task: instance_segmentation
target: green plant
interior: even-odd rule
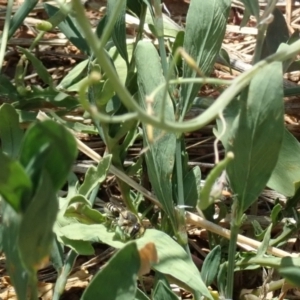
[[[2,245],[8,264],[8,269],[19,299],[37,299],[36,274],[38,267],[49,254],[58,274],[53,299],[59,299],[78,255],[92,255],[94,251],[93,243],[103,243],[119,250],[93,279],[81,299],[93,299],[97,296],[106,299],[150,299],[137,284],[137,279],[142,284],[142,275],[151,269],[155,271],[156,281],[152,295],[152,299],[176,299],[168,284],[173,282],[193,293],[195,299],[212,299],[214,295],[207,286],[217,282],[220,295],[232,299],[234,271],[262,266],[278,268],[282,275],[294,283],[298,280],[298,258],[279,258],[265,255],[270,252],[269,245],[277,245],[297,230],[297,226],[287,226],[278,239],[271,240],[271,230],[278,221],[280,206],[273,206],[271,224],[264,231],[256,223],[257,235],[262,242],[256,254],[236,253],[239,228],[245,220],[245,211],[254,204],[266,184],[287,196],[298,194],[299,169],[289,173],[283,166],[292,151],[299,157],[299,143],[284,129],[283,108],[282,64],[291,63],[300,48],[300,41],[284,46],[284,30],[280,42],[273,44],[271,28],[266,21],[274,8],[275,1],[270,1],[263,16],[259,16],[258,1],[243,1],[249,13],[255,15],[259,25],[253,68],[231,81],[209,78],[223,41],[230,7],[230,0],[192,1],[188,12],[185,32],[174,25],[168,33],[164,28],[167,24],[162,15],[160,1],[129,1],[107,1],[107,11],[94,33],[79,0],[72,3],[58,8],[46,3],[44,7],[49,16],[46,30],[56,25],[75,46],[88,56],[86,60],[77,65],[57,86],[41,61],[30,52],[45,32],[41,32],[30,49],[18,48],[22,55],[15,76],[15,85],[1,74],[0,94],[10,98],[8,102],[0,107],[1,164],[5,171],[0,178],[0,193],[3,199],[3,232]],[[218,223],[214,218],[216,201],[220,197],[222,186],[218,181],[226,169],[233,194],[231,233],[228,258],[222,253],[219,234],[209,232],[209,244],[212,250],[204,262],[201,275],[191,259],[186,228],[186,207],[196,209],[209,221]],[[153,227],[133,242],[128,234],[123,242],[108,228],[106,216],[94,208],[96,196],[109,173],[113,173],[126,208],[138,218],[148,217]],[[216,165],[207,177],[204,186],[200,189],[201,173],[199,167],[189,169],[183,133],[199,129],[217,118],[216,142],[221,141],[226,151],[225,159],[219,161],[216,150]],[[223,92],[201,115],[189,121],[184,120],[202,86],[208,83],[218,87]],[[43,120],[32,125],[23,137],[17,118],[32,108],[42,108],[46,102],[53,106],[48,115],[55,120]],[[99,135],[106,145],[105,157],[101,158],[74,139],[67,129]],[[98,165],[89,168],[82,183],[70,170],[77,153],[76,146],[97,161]],[[132,44],[127,44],[125,17],[127,8],[139,18],[137,38]],[[63,114],[80,106],[93,121],[93,125],[65,122]],[[124,165],[130,147],[136,140],[143,140],[143,153],[129,168]],[[27,88],[25,77],[28,61],[34,65],[44,85]],[[146,21],[158,41],[158,51],[150,41],[142,40],[143,27]],[[146,173],[155,196],[143,188]],[[174,35],[175,39],[166,51],[165,38],[167,34]],[[67,181],[67,193],[66,197],[57,197],[57,193]],[[30,120],[36,118],[37,112],[30,112]],[[282,22],[282,17],[276,10],[277,18]],[[283,185],[279,179],[283,176],[286,181]],[[157,221],[158,208],[162,216]],[[133,174],[137,182],[130,179]],[[39,119],[46,118],[40,113]],[[63,248],[69,249],[64,255]]]

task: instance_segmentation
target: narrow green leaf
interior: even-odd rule
[[[140,259],[136,243],[129,243],[120,250],[111,258],[107,264],[93,279],[82,295],[81,300],[93,300],[97,299],[116,300],[123,300],[134,299],[136,292],[137,286],[136,282],[137,278],[137,274],[140,267]]]
[[[79,188],[78,193],[86,197],[88,197],[90,193],[95,187],[98,183],[102,183],[106,178],[109,167],[111,163],[112,155],[107,155],[100,161],[97,167],[91,166],[86,173],[84,182],[83,183]]]
[[[17,158],[19,154],[20,147],[22,140],[23,136],[23,132],[19,125],[19,117],[15,109],[11,105],[7,104],[3,104],[0,108],[0,133],[1,145],[2,151],[8,155],[12,158]]]
[[[89,60],[87,59],[86,59],[75,66],[62,80],[57,87],[57,89],[66,89],[76,82],[77,82],[81,79],[88,64]]]
[[[262,242],[257,250],[257,256],[259,256],[263,257],[263,254],[264,256],[266,252],[268,247],[269,247],[271,236],[272,224],[270,224],[264,234],[264,237]]]
[[[123,1],[123,4],[120,10],[113,29],[112,36],[113,41],[120,54],[125,61],[128,67],[129,64],[126,41],[126,24],[125,20],[126,10],[126,1]],[[107,3],[107,10],[106,15],[108,20],[110,19],[113,11],[116,4],[116,0],[108,0]]]
[[[218,273],[219,268],[221,260],[221,249],[220,244],[213,248],[213,249],[206,257],[203,264],[201,272],[201,277],[203,281],[206,285],[207,286],[211,285],[212,283],[215,279]]]
[[[270,214],[272,225],[273,223],[273,226],[277,224],[279,215],[280,213],[283,209],[283,208],[278,202],[273,208],[271,212],[271,216]]]
[[[218,182],[218,179],[225,170],[226,168],[230,163],[233,159],[234,157],[233,153],[229,152],[227,152],[226,157],[215,166],[210,172],[205,181],[205,184],[201,189],[198,202],[198,206],[201,211],[206,210],[209,206],[213,204],[215,200],[219,198],[221,195],[224,184],[222,181]]]
[[[175,134],[166,132],[143,124],[143,133],[144,148],[148,149],[145,154],[146,162],[150,181],[153,189],[158,199],[162,204],[175,228],[175,221],[173,208],[172,189],[172,176],[174,164],[176,143],[176,138]],[[150,105],[154,115],[159,116],[163,110],[165,120],[175,121],[174,110],[172,102],[168,94],[163,108],[163,91],[158,92],[152,104],[146,102],[147,97],[156,87],[166,82],[162,74],[162,69],[159,57],[155,48],[152,43],[143,41],[138,43],[135,54],[138,77],[139,97],[140,104],[146,109]],[[148,135],[148,129],[153,133],[152,137]]]
[[[153,299],[158,300],[178,300],[178,296],[172,292],[172,291],[169,286],[168,286],[163,282],[160,280],[157,284],[153,293]]]
[[[28,60],[30,60],[34,68],[36,69],[37,73],[44,83],[50,86],[54,85],[53,84],[52,78],[48,71],[40,60],[28,50],[21,47],[18,47],[18,51],[19,50],[25,55]]]
[[[87,54],[90,54],[90,49],[86,41],[86,40],[79,30],[80,26],[77,23],[76,18],[69,15],[70,16],[67,16],[65,20],[58,25],[59,28],[62,33],[67,37],[69,41],[75,45],[76,47],[82,51]],[[49,17],[51,17],[55,15],[59,10],[57,7],[44,3],[45,10]]]
[[[183,47],[188,54],[195,60],[196,64],[200,69],[203,76],[209,76],[213,68],[216,59],[221,47],[225,32],[231,1],[229,0],[215,0],[205,1],[191,0],[186,21],[186,28]],[[183,102],[186,110],[191,104],[198,92],[200,85],[198,84],[191,83],[182,86],[181,93],[182,102]],[[197,77],[196,72],[184,61],[183,68],[183,78],[193,78]]]
[[[243,2],[248,11],[254,16],[255,16],[257,20],[259,20],[260,14],[259,0],[241,0],[241,2]]]
[[[284,125],[283,120],[283,100],[282,77],[282,67],[281,63],[274,62],[263,69],[252,80],[250,84],[249,90],[245,89],[241,96],[241,112],[239,117],[234,120],[231,130],[231,135],[225,144],[226,150],[234,152],[235,158],[228,166],[227,171],[234,194],[236,194],[239,202],[239,212],[240,216],[257,198],[267,183],[277,162],[283,136]]]
[[[56,196],[56,191],[52,185],[51,178],[45,170],[41,175],[39,185],[35,195],[34,196],[22,219],[20,226],[20,230],[18,244],[20,255],[24,264],[29,271],[37,270],[40,264],[48,258],[54,238],[53,227],[56,217],[58,209],[58,204]]]
[[[32,184],[28,176],[23,168],[19,162],[13,160],[4,154],[0,150],[0,163],[1,167],[0,178],[0,195],[2,195],[4,199],[16,212],[20,212],[21,210],[23,200],[30,197],[32,186]]]
[[[300,178],[300,145],[296,138],[286,129],[284,131],[283,141],[281,146],[277,163],[273,172],[267,184],[267,186],[284,195],[290,197],[294,195],[296,190],[295,188],[295,184]]]
[[[20,160],[23,166],[28,166],[37,153],[39,153],[40,149],[48,144],[51,150],[44,167],[48,172],[51,178],[53,186],[56,191],[63,185],[77,155],[77,146],[74,138],[62,125],[58,124],[51,120],[48,120],[43,122],[37,123],[28,129],[23,141]]]
[[[8,36],[8,40],[10,40],[16,31],[16,30],[20,28],[20,27],[23,23],[25,19],[34,8],[38,2],[38,0],[25,0],[22,4],[18,9],[10,21],[10,26]]]

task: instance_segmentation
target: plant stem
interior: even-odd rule
[[[74,250],[70,250],[66,258],[65,264],[60,275],[59,276],[56,282],[54,289],[53,297],[52,300],[59,300],[59,299],[63,292],[65,288],[66,283],[68,278],[68,276],[72,269],[78,255]]]
[[[299,53],[300,47],[300,41],[295,42],[286,49],[278,52],[259,62],[249,70],[242,74],[234,80],[231,86],[227,88],[211,106],[207,110],[197,117],[192,120],[181,122],[175,122],[167,121],[161,122],[160,118],[151,116],[142,108],[138,104],[131,96],[118,77],[103,47],[99,47],[99,41],[95,34],[92,31],[89,22],[85,16],[80,0],[73,0],[73,5],[74,9],[80,17],[78,19],[78,23],[88,43],[101,65],[107,76],[113,82],[115,91],[119,96],[124,105],[129,109],[136,112],[140,121],[170,132],[175,132],[179,133],[195,131],[206,125],[214,119],[231,101],[243,88],[247,86],[253,77],[255,75],[260,72],[261,68],[269,64],[274,61],[283,61],[293,57]],[[110,19],[105,30],[108,30],[110,26]],[[105,122],[109,122],[107,118]]]
[[[12,11],[13,3],[15,1],[11,0],[8,0],[4,27],[1,37],[0,56],[0,72],[1,72],[3,64],[3,62],[5,54],[6,47],[8,39],[8,35],[10,24],[11,15]]]
[[[226,295],[226,299],[232,299],[233,294],[234,276],[235,259],[237,240],[239,229],[240,219],[243,217],[239,217],[237,205],[238,205],[238,200],[239,199],[235,198],[233,199],[232,212],[231,230],[230,237],[228,253],[228,262],[227,277],[226,292],[225,297]]]

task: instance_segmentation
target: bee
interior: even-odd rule
[[[125,241],[129,239],[134,239],[140,236],[144,233],[144,228],[140,223],[138,217],[133,213],[127,210],[123,207],[122,207],[110,202],[105,204],[104,210],[112,226],[116,228],[116,232],[121,238],[121,240]]]

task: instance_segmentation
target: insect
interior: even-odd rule
[[[116,229],[116,234],[124,241],[131,239],[137,238],[143,234],[145,229],[143,227],[140,223],[138,217],[133,213],[120,206],[110,202],[105,204],[104,209],[109,224],[111,224],[111,227]]]

